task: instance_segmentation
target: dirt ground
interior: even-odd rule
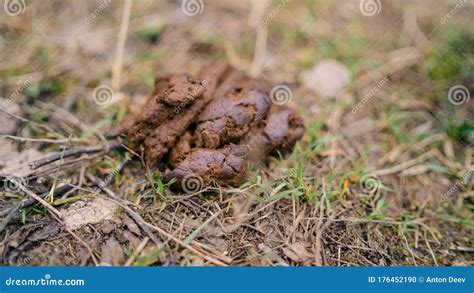
[[[474,147],[474,41],[473,26],[474,4],[473,0],[445,1],[318,1],[314,0],[180,1],[37,1],[5,0],[0,21],[0,264],[16,266],[60,265],[217,266],[403,266],[474,266]],[[291,151],[277,152],[251,165],[244,183],[235,187],[192,181],[186,190],[174,191],[163,177],[170,165],[150,166],[143,155],[127,146],[127,134],[111,140],[104,135],[131,115],[143,112],[149,95],[153,92],[155,76],[166,73],[184,73],[196,76],[202,67],[213,67],[216,61],[226,61],[249,76],[265,79],[285,93],[272,103],[291,107],[304,120],[305,134]]]

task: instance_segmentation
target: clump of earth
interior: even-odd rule
[[[108,133],[112,136],[125,132],[128,136],[129,147],[142,155],[149,166],[167,165],[172,169],[162,178],[167,182],[175,178],[174,188],[181,189],[186,183],[187,178],[199,178],[202,184],[207,185],[214,183],[224,186],[237,186],[245,180],[249,162],[261,161],[277,152],[289,151],[303,135],[305,130],[303,122],[290,107],[273,104],[270,96],[271,84],[262,79],[253,79],[226,63],[222,62],[201,70],[196,77],[180,73],[164,74],[156,78],[155,87],[142,112],[129,117],[118,127]]]

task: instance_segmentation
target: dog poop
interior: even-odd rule
[[[238,186],[245,180],[248,166],[251,161],[264,161],[266,157],[278,151],[290,150],[303,135],[305,130],[302,119],[289,107],[273,104],[270,97],[271,85],[266,81],[259,79],[252,79],[226,63],[222,62],[200,71],[195,78],[186,74],[164,74],[156,78],[155,87],[142,112],[129,117],[119,126],[108,133],[112,135],[127,133],[129,146],[138,153],[143,154],[147,165],[155,167],[166,166],[172,169],[162,177],[167,182],[174,179],[173,188],[186,190],[187,178],[198,178],[202,188],[214,183],[224,186]]]

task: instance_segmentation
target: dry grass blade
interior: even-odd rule
[[[187,236],[183,242],[184,245],[189,245],[200,232],[206,226],[220,215],[223,211],[224,210],[219,210],[219,211],[215,213],[205,221],[188,236]]]
[[[104,197],[107,199],[112,201],[122,207],[132,218],[155,244],[160,244],[160,242],[156,236],[150,231],[146,225],[146,223],[141,216],[127,205],[123,200],[116,196],[114,192],[107,188],[101,185],[99,180],[91,175],[86,175],[90,180],[96,184],[96,186],[106,193],[110,197]]]
[[[106,153],[113,149],[117,149],[122,148],[123,144],[119,141],[113,141],[103,144],[97,145],[70,149],[63,152],[59,152],[50,156],[29,163],[30,168],[34,170],[46,165],[67,157],[76,156],[83,154],[88,154],[102,152]]]

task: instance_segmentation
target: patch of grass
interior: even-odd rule
[[[24,92],[30,104],[40,95],[41,91],[41,89],[39,85],[35,84],[33,85],[29,85],[29,86],[25,88]]]
[[[165,30],[166,28],[166,24],[162,22],[158,22],[158,23],[142,28],[138,29],[135,33],[138,38],[148,41],[152,43],[156,43],[161,35]]]
[[[139,257],[134,261],[133,265],[136,266],[148,266],[152,265],[158,261],[160,257],[165,251],[164,247],[157,247],[159,248],[155,248],[145,255]]]
[[[443,129],[447,135],[451,140],[456,141],[463,139],[466,139],[468,135],[472,135],[474,132],[474,115],[469,115],[466,117],[459,117],[454,111],[450,111],[448,115],[438,115],[438,118],[442,125]]]
[[[146,173],[147,179],[154,193],[160,197],[158,198],[165,199],[167,198],[167,191],[171,185],[175,183],[177,181],[174,179],[170,180],[169,182],[165,183],[162,181],[161,174],[160,172],[156,172],[156,176],[153,176],[153,173],[149,167],[147,165],[146,169]]]
[[[359,64],[361,61],[361,57],[365,56],[369,47],[370,43],[367,38],[363,37],[357,37],[347,36],[344,38],[344,42],[335,41],[324,37],[321,37],[316,40],[316,44],[318,51],[321,55],[321,58],[326,58],[335,59],[343,63],[350,68],[352,72],[356,72],[356,64]],[[364,63],[369,61],[364,59]],[[374,67],[375,63],[371,66]]]
[[[438,215],[438,218],[445,221],[454,223],[459,224],[463,226],[472,230],[474,230],[474,221],[471,219],[466,218],[462,218],[447,214],[442,214]]]
[[[425,68],[429,77],[434,80],[438,80],[452,78],[459,75],[468,80],[474,80],[474,64],[468,61],[467,56],[474,56],[474,37],[468,32],[457,27],[448,27],[442,31],[441,40],[432,44],[435,46],[425,64]]]

